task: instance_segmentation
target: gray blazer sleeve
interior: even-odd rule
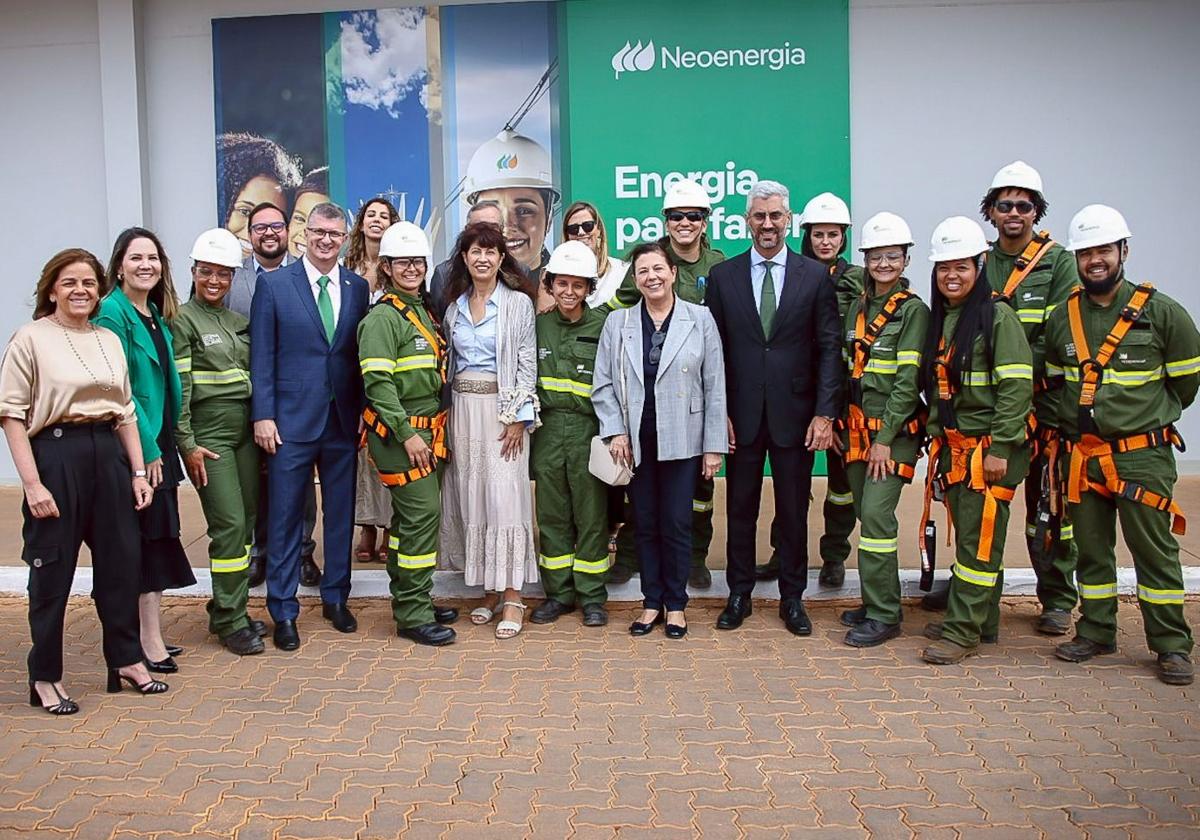
[[[626,427],[619,389],[619,366],[625,362],[621,357],[621,320],[619,311],[608,316],[602,330],[594,366],[591,399],[599,421],[599,435],[606,439],[629,432]]]
[[[702,367],[702,382],[704,402],[703,452],[708,453],[728,453],[727,402],[725,371],[722,344],[715,320],[707,308],[697,307],[696,317],[702,330],[704,345],[704,353]]]

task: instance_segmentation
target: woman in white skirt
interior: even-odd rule
[[[538,572],[533,538],[528,436],[538,424],[536,340],[534,302],[524,287],[522,271],[506,249],[503,231],[489,223],[470,223],[457,240],[447,285],[448,307],[442,324],[450,348],[451,404],[449,424],[450,463],[443,483],[439,565],[464,572],[465,584],[484,587],[484,604],[470,613],[473,624],[487,624],[499,612],[496,638],[507,639],[521,632],[525,608],[520,591],[527,580],[537,580]]]

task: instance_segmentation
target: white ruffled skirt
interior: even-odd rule
[[[529,437],[526,433],[521,454],[512,462],[501,458],[499,437],[504,428],[498,419],[496,393],[466,393],[453,390],[448,435],[451,458],[443,477],[439,559],[439,568],[462,571],[467,586],[483,586],[486,591],[522,588],[526,581],[537,581],[538,573],[533,534],[532,497],[529,470]],[[463,372],[457,378],[495,382],[495,376]]]

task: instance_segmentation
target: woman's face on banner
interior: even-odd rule
[[[249,215],[253,208],[259,204],[267,202],[283,207],[285,203],[283,189],[276,179],[267,175],[257,175],[245,184],[235,200],[234,205],[225,227],[240,240],[244,256],[250,255],[251,249],[249,225]]]
[[[329,202],[330,198],[322,193],[312,192],[306,192],[297,196],[289,222],[288,231],[288,248],[293,258],[300,259],[306,252],[307,247],[305,230],[308,216],[312,209],[319,204]]]
[[[499,189],[484,190],[477,196],[476,201],[488,200],[497,201],[504,216],[504,233],[508,251],[523,267],[531,269],[539,266],[549,221],[541,193],[537,189],[511,187]]]

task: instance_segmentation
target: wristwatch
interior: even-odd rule
[[[144,468],[140,470],[134,470],[132,474],[133,478],[147,478],[147,472]]]

